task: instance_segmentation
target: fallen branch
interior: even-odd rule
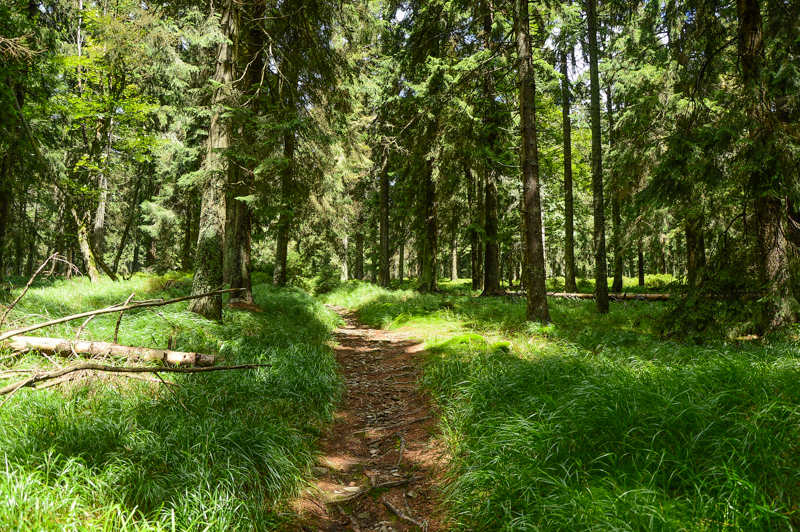
[[[178,366],[199,366],[203,367],[214,366],[216,356],[207,354],[127,346],[107,342],[79,341],[72,341],[56,338],[17,336],[4,342],[0,345],[14,351],[36,350],[45,355],[53,355],[68,356],[72,354],[83,355],[90,357],[107,355],[126,358],[130,360],[150,360]]]
[[[117,312],[122,312],[134,309],[163,306],[189,300],[238,291],[245,290],[242,288],[235,288],[223,290],[219,289],[201,294],[186,296],[169,300],[160,300],[134,303],[127,305],[116,305],[97,310],[72,315],[26,327],[6,332],[0,335],[0,341],[19,335],[36,330],[58,324],[78,319],[86,318],[92,316]]]
[[[411,517],[406,514],[401,510],[388,501],[385,496],[382,499],[383,504],[393,513],[398,517],[403,520],[416,526],[425,531],[427,531],[427,522],[422,520],[422,522]]]
[[[36,278],[50,260],[55,258],[58,254],[53,254],[44,261],[35,272],[31,278],[30,278],[25,287],[18,297],[13,301],[0,318],[0,328],[1,328],[7,316],[10,312],[22,298],[25,295]]]
[[[42,382],[57,379],[72,372],[88,370],[93,371],[101,371],[115,373],[199,373],[217,371],[248,369],[256,369],[262,367],[270,367],[270,365],[260,364],[250,364],[227,366],[180,368],[172,367],[122,367],[110,366],[92,363],[84,363],[71,366],[58,371],[38,373],[26,379],[8,385],[0,389],[0,396],[10,394],[24,387],[30,387]]]

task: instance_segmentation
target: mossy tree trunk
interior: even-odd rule
[[[202,191],[201,208],[192,294],[200,294],[217,288],[223,284],[223,252],[225,224],[225,189],[228,178],[229,164],[222,152],[231,146],[231,125],[229,120],[223,117],[224,109],[230,102],[233,90],[240,28],[239,5],[232,0],[224,0],[221,6],[220,27],[225,40],[218,45],[215,78],[216,85],[212,102],[212,113],[205,164],[206,179]],[[189,310],[211,320],[222,321],[222,299],[220,294],[192,300]]]

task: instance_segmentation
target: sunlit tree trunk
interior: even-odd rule
[[[273,285],[283,287],[287,282],[287,265],[289,234],[289,227],[293,216],[291,210],[291,196],[290,189],[292,185],[292,177],[294,168],[295,146],[295,137],[294,132],[286,132],[284,136],[284,156],[286,167],[281,170],[281,209],[277,225],[276,238],[275,267],[273,277]]]
[[[545,268],[544,245],[542,237],[542,219],[537,131],[536,127],[535,88],[529,21],[528,0],[516,0],[516,18],[515,22],[519,77],[520,118],[522,134],[521,164],[522,168],[524,212],[524,243],[525,247],[524,274],[527,297],[526,320],[544,323],[550,322],[545,283]]]
[[[229,164],[221,152],[230,147],[231,135],[231,123],[223,115],[225,106],[229,103],[235,78],[236,50],[239,40],[239,21],[238,4],[231,0],[224,0],[221,5],[220,28],[225,39],[218,45],[216,58],[215,87],[212,102],[212,115],[208,139],[208,147],[205,162],[206,179],[202,191],[201,209],[192,294],[198,294],[213,290],[221,286],[223,281],[223,258],[225,211],[225,187],[228,180]],[[188,310],[209,319],[222,321],[222,297],[217,295],[191,300]]]
[[[454,216],[453,218],[451,236],[451,281],[455,282],[458,281],[458,217]]]
[[[607,275],[607,262],[605,236],[605,217],[604,208],[600,101],[600,90],[598,56],[597,0],[586,0],[587,11],[588,46],[590,73],[590,117],[592,136],[592,147],[591,152],[594,230],[593,238],[595,265],[595,298],[597,311],[601,313],[609,312],[609,305]]]
[[[10,171],[10,158],[8,154],[5,154],[0,163],[0,282],[3,282],[5,274],[5,252],[9,214],[9,210],[11,199],[11,193],[10,182],[8,178]]]

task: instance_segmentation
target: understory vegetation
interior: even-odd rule
[[[724,334],[706,337],[702,345],[660,339],[659,326],[666,309],[663,303],[636,301],[613,304],[609,315],[597,315],[592,301],[550,300],[552,325],[525,322],[525,299],[476,297],[467,283],[442,283],[443,294],[421,294],[408,290],[391,291],[352,281],[325,297],[326,301],[357,309],[361,319],[375,326],[406,329],[428,342],[424,382],[442,411],[442,428],[451,458],[447,496],[448,516],[456,529],[473,531],[640,530],[796,530],[800,525],[800,370],[796,327],[756,340]]]
[[[0,530],[227,531],[269,530],[288,517],[285,501],[299,491],[314,456],[314,442],[328,421],[342,388],[328,339],[338,317],[298,289],[275,289],[263,283],[254,287],[255,302],[264,312],[226,309],[223,324],[212,323],[186,311],[187,303],[125,312],[119,335],[119,343],[215,354],[225,364],[255,363],[272,365],[254,370],[163,376],[165,382],[102,375],[80,375],[81,380],[42,391],[19,390],[0,407]],[[126,282],[93,284],[82,280],[43,282],[30,291],[10,315],[13,327],[123,302],[134,291],[137,299],[170,298],[189,294],[192,277],[176,275],[162,277],[138,275]],[[0,350],[0,387],[25,377],[27,368],[55,367],[39,354],[22,355]],[[81,339],[112,340],[117,314],[95,317],[81,334]],[[74,339],[81,320],[37,333]]]

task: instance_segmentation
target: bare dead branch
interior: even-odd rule
[[[121,311],[118,317],[112,342],[115,344],[118,342],[118,334],[122,319],[124,315],[124,311]],[[131,301],[135,294],[136,293],[132,293],[125,302],[123,306],[129,305]]]
[[[49,262],[57,256],[57,254],[53,254],[44,261],[35,272],[29,280],[23,290],[20,294],[11,304],[5,311],[0,319],[0,330],[5,321],[7,316],[10,312],[22,298],[26,294],[28,290],[39,274]]]
[[[383,504],[393,513],[399,518],[420,528],[425,531],[427,531],[427,521],[420,521],[413,518],[404,513],[403,511],[396,507],[383,496],[382,499]]]

